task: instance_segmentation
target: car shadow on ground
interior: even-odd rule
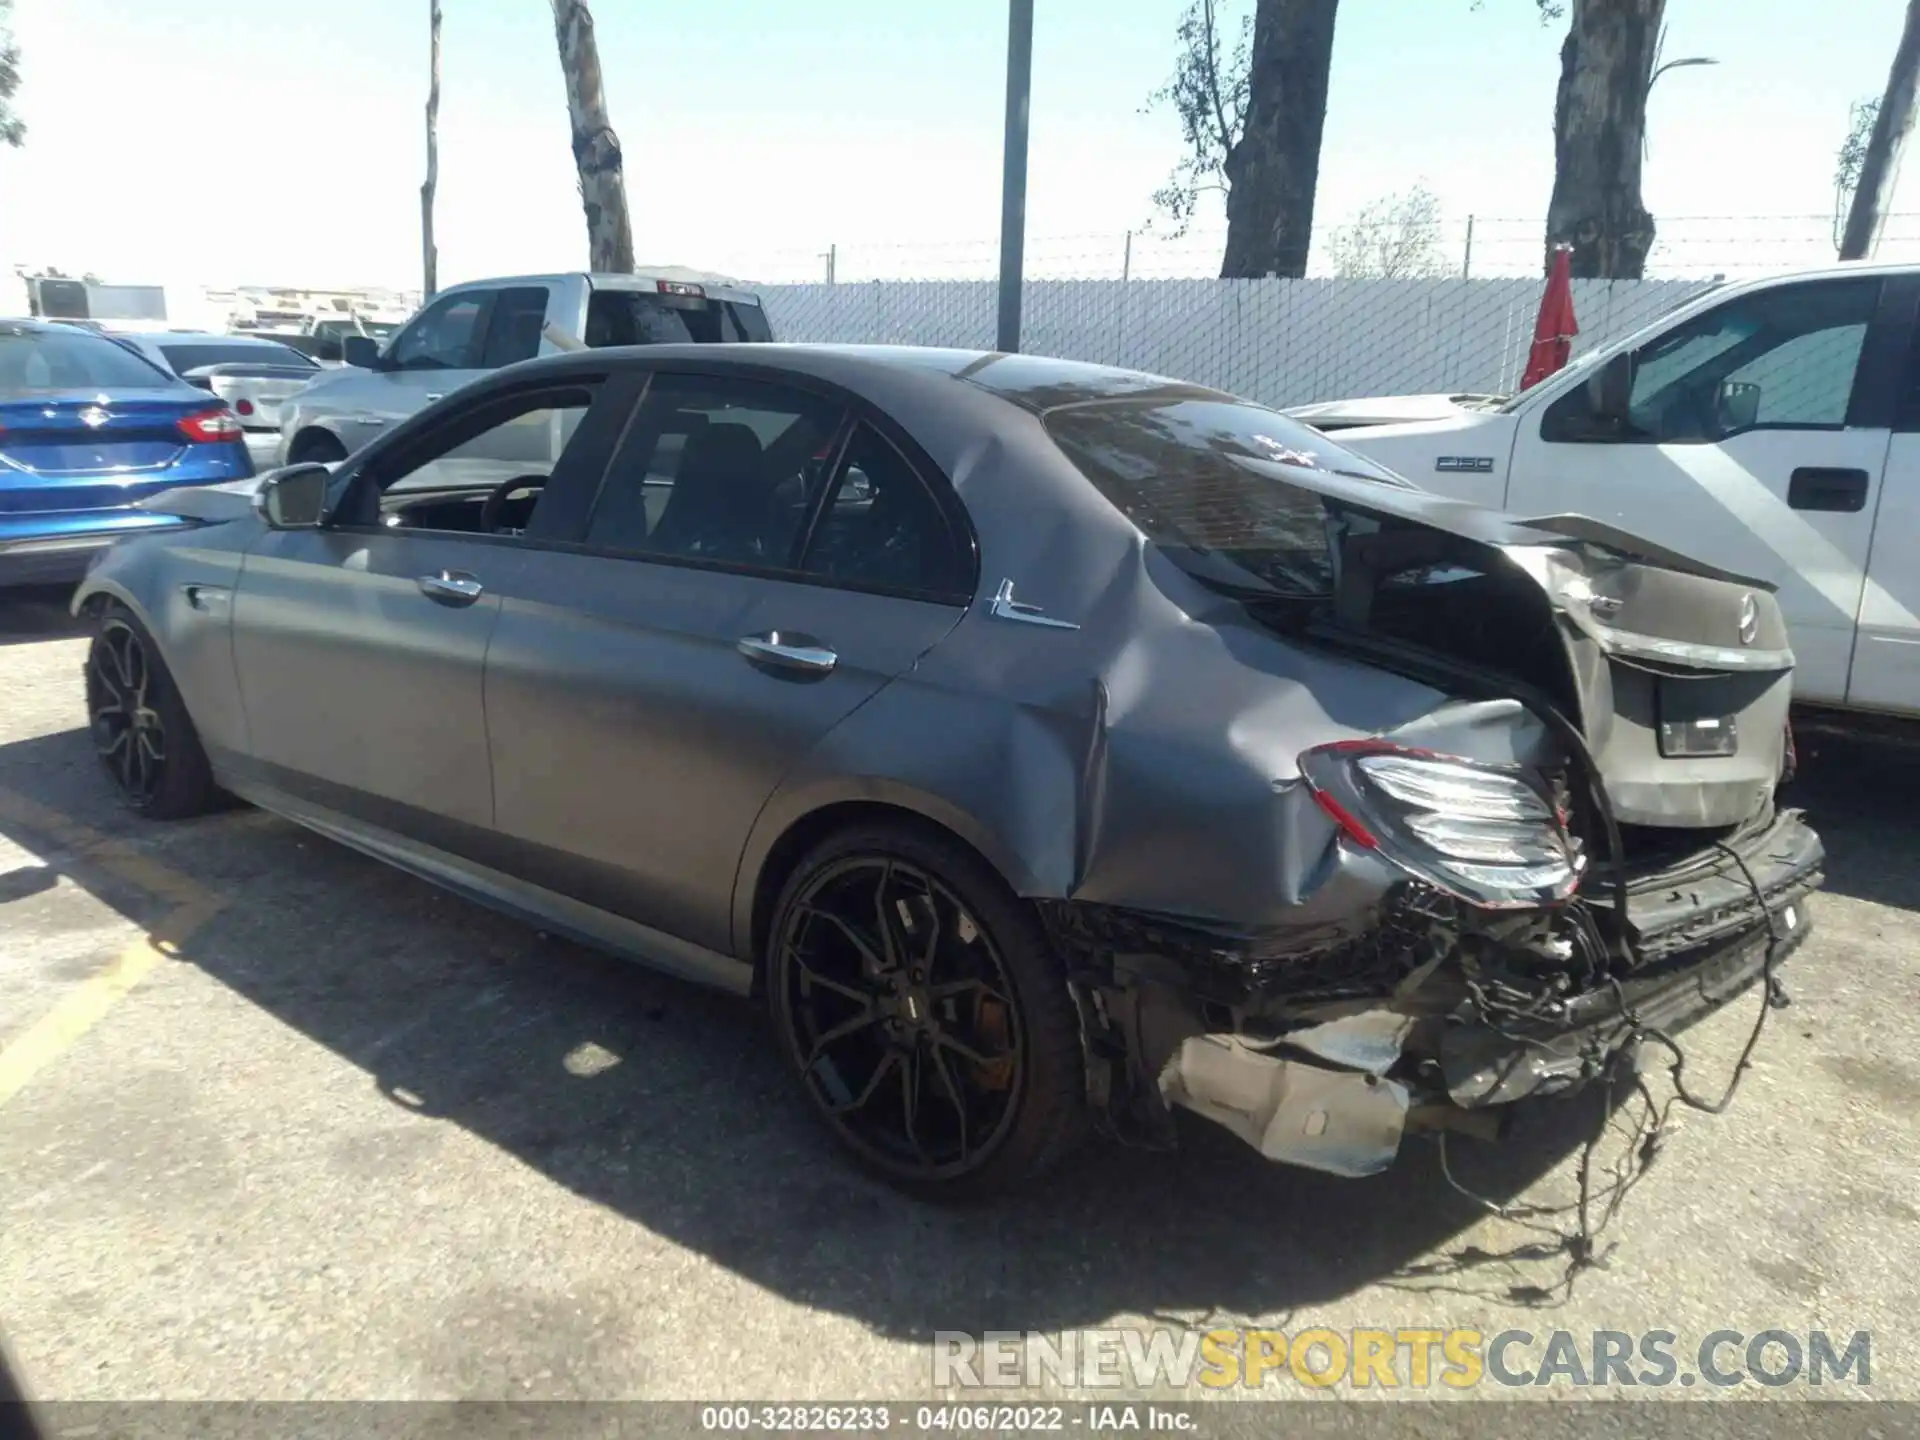
[[[68,606],[74,591],[73,585],[27,587],[7,592],[0,606],[0,646],[34,643],[52,639],[80,636],[85,633],[85,623],[70,614]]]
[[[78,730],[0,747],[0,787],[154,851],[229,903],[181,946],[181,957],[361,1070],[393,1106],[455,1123],[566,1187],[796,1303],[846,1314],[889,1336],[925,1336],[934,1315],[944,1328],[1057,1330],[1128,1312],[1192,1321],[1283,1315],[1384,1282],[1522,1300],[1559,1279],[1565,1262],[1551,1254],[1503,1264],[1465,1236],[1481,1211],[1447,1184],[1431,1140],[1410,1140],[1392,1172],[1356,1182],[1268,1164],[1227,1134],[1195,1121],[1171,1155],[1096,1147],[1053,1183],[988,1208],[946,1208],[908,1200],[856,1172],[817,1128],[750,1007],[531,931],[286,823],[249,813],[179,826],[145,827],[116,810]],[[1505,1144],[1453,1144],[1455,1173],[1494,1198],[1515,1196],[1566,1159],[1604,1114],[1593,1093],[1585,1100],[1522,1107]],[[391,1181],[393,1160],[368,1151],[377,1136],[332,1137],[315,1163],[366,1170],[369,1186]],[[1841,791],[1866,810],[1866,825],[1893,825],[1905,808],[1881,786]],[[79,854],[51,852],[50,862],[113,904],[116,890]],[[1880,863],[1845,840],[1835,846],[1835,884],[1860,885],[1855,868]],[[1540,1189],[1571,1199],[1563,1172]],[[22,829],[15,839],[48,854],[45,841]],[[1498,1226],[1508,1243],[1538,1238]]]
[[[1782,803],[1804,808],[1828,851],[1827,892],[1904,909],[1920,909],[1920,748],[1920,724],[1909,731],[1882,723],[1872,735],[1848,733],[1827,721],[1817,728],[1796,723],[1799,777],[1782,792]]]

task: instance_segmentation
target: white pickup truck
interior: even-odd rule
[[[279,463],[335,462],[414,412],[491,370],[563,348],[678,342],[761,342],[773,338],[759,299],[730,280],[676,267],[658,267],[640,274],[552,274],[472,281],[443,289],[384,343],[359,333],[343,338],[344,367],[328,370],[282,406]],[[495,455],[483,444],[460,453],[467,462],[521,468],[552,453],[552,437],[507,425],[494,438],[501,450]]]
[[[1430,490],[1530,516],[1585,514],[1777,588],[1796,653],[1795,697],[1813,704],[1920,716],[1920,265],[1848,265],[1724,285],[1695,297],[1634,334],[1579,358],[1566,369],[1516,396],[1409,396],[1303,405],[1288,412]],[[1701,642],[1735,646],[1747,636],[1702,636]]]

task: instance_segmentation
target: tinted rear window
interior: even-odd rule
[[[734,333],[728,338],[744,342],[767,343],[774,338],[763,308],[757,305],[738,302],[727,302],[724,307],[725,317]]]
[[[307,369],[316,368],[308,357],[289,347],[278,343],[242,344],[190,344],[180,345],[161,343],[159,348],[177,374],[208,365],[240,364],[283,365]]]
[[[1163,398],[1070,405],[1047,413],[1043,420],[1052,438],[1104,496],[1158,546],[1183,563],[1207,558],[1211,572],[1220,573],[1220,563],[1288,594],[1325,594],[1333,585],[1325,500],[1319,493],[1288,481],[1289,472],[1328,471],[1405,488],[1404,481],[1292,420],[1256,405],[1211,399]]]
[[[39,331],[0,326],[0,397],[74,389],[149,388],[180,384],[155,366],[116,343],[80,330],[62,327]]]
[[[590,296],[584,341],[591,347],[679,343],[721,343],[771,340],[764,314],[757,306],[693,297],[608,289],[594,291]]]

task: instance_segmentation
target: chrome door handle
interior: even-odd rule
[[[776,631],[741,638],[737,643],[738,652],[751,661],[793,671],[817,675],[829,674],[837,665],[837,654],[814,637],[792,632]]]
[[[426,401],[430,403],[440,400],[444,396],[444,392],[431,392],[425,395]]]
[[[434,574],[419,577],[416,583],[423,594],[441,603],[458,606],[470,605],[482,595],[484,586],[478,578],[466,572],[444,570]]]

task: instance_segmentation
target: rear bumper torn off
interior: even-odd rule
[[[1107,1129],[1127,1140],[1172,1144],[1171,1110],[1187,1109],[1221,1125],[1271,1159],[1345,1176],[1366,1176],[1389,1168],[1407,1129],[1445,1128],[1497,1134],[1509,1103],[1528,1097],[1568,1094],[1603,1075],[1612,1059],[1650,1030],[1673,1036],[1750,988],[1767,968],[1797,952],[1810,932],[1809,896],[1822,882],[1819,838],[1790,811],[1734,844],[1741,864],[1709,847],[1685,868],[1642,877],[1631,887],[1629,909],[1637,962],[1597,974],[1570,960],[1556,972],[1540,946],[1503,952],[1500,933],[1478,929],[1472,915],[1441,927],[1401,954],[1397,979],[1372,960],[1336,993],[1308,955],[1289,984],[1291,963],[1261,950],[1240,955],[1222,942],[1197,951],[1187,933],[1157,943],[1144,916],[1131,933],[1116,931],[1110,916],[1093,944],[1092,926],[1068,926],[1054,915],[1056,937],[1076,936],[1075,993],[1081,1004],[1092,1100]],[[1603,925],[1612,922],[1609,901],[1584,895],[1565,908],[1542,911],[1538,922],[1559,934],[1580,907]],[[1482,1005],[1486,990],[1540,999],[1516,1012]],[[1248,984],[1227,983],[1240,967]]]

